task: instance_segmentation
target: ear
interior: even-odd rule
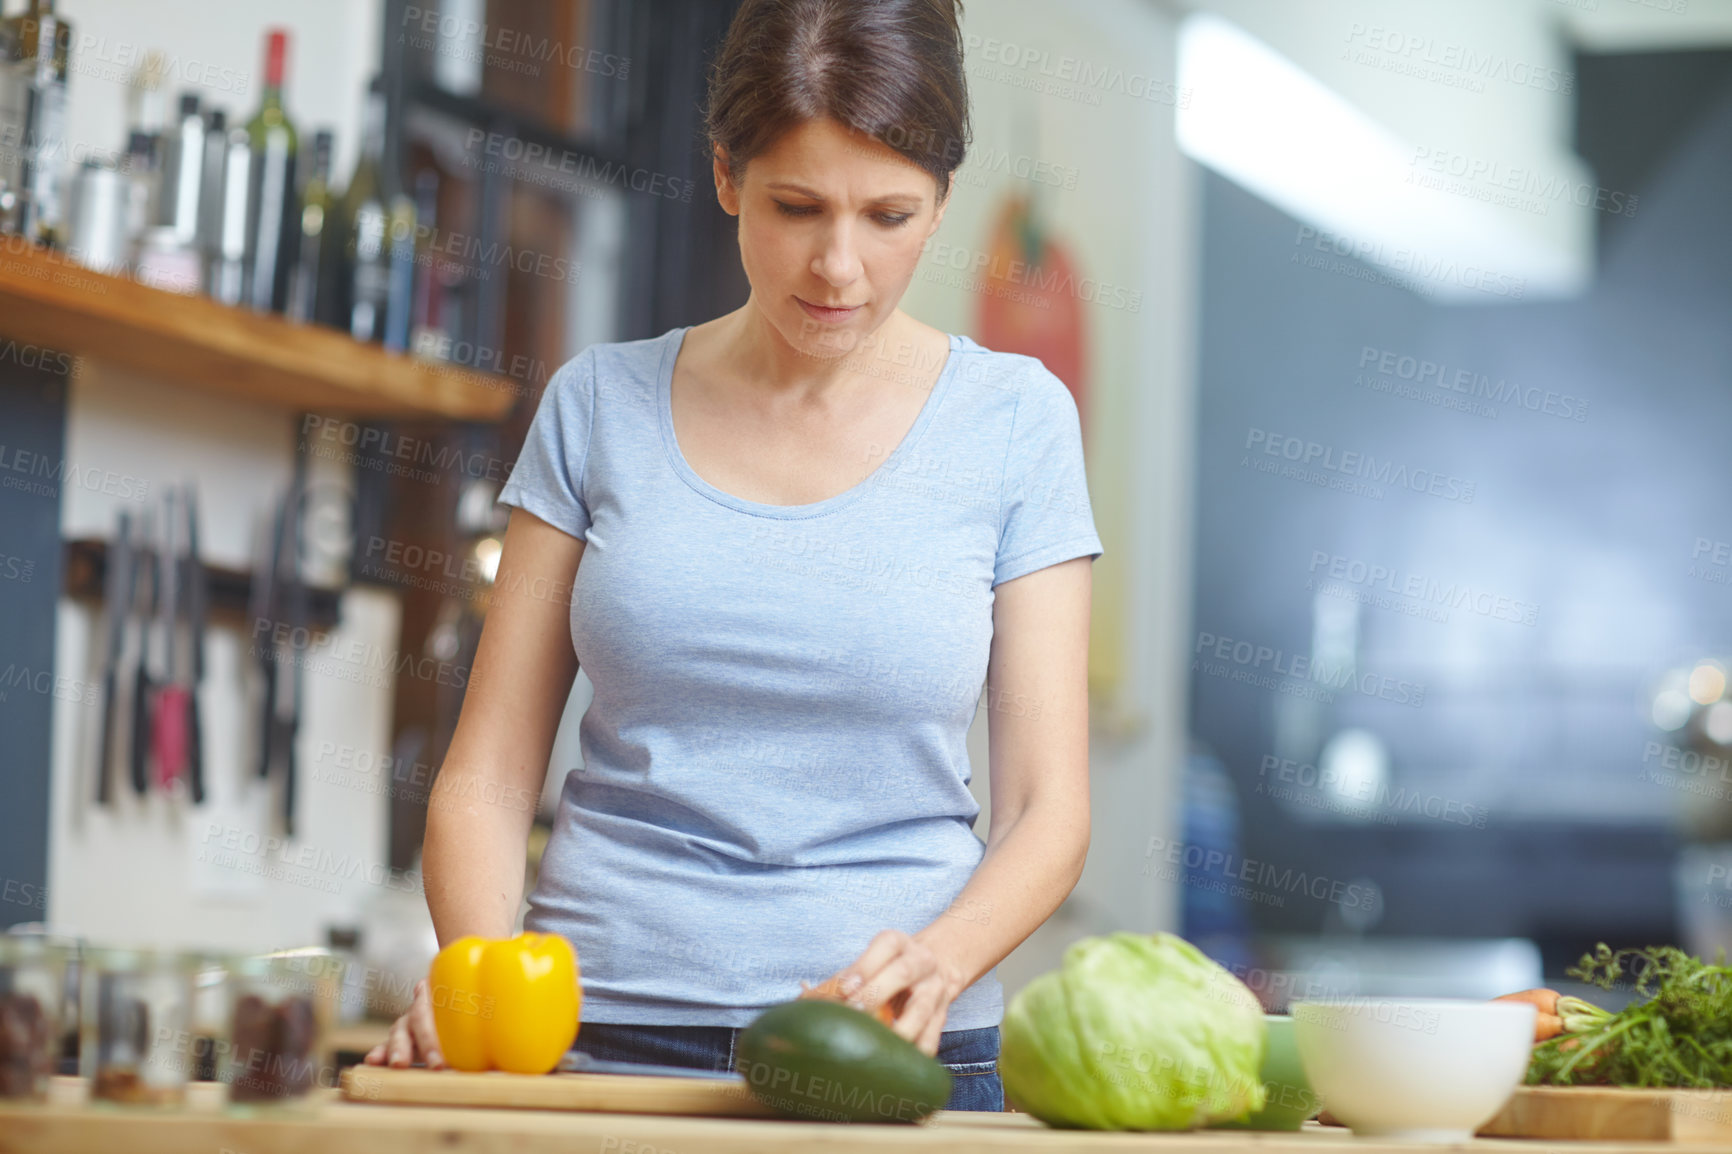
[[[928,239],[938,231],[948,206],[954,194],[956,182],[953,174],[950,181],[950,190],[943,198],[937,201],[934,216],[927,234]]]
[[[721,144],[715,144],[713,152],[713,171],[718,200],[723,210],[730,215],[737,217],[740,213],[740,190],[734,183],[730,174],[726,149]]]

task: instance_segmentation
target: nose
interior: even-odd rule
[[[812,271],[832,286],[840,288],[852,284],[862,274],[862,267],[850,224],[845,221],[836,221],[822,236],[819,249],[812,262]]]

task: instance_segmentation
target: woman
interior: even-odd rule
[[[431,804],[422,865],[438,939],[513,933],[531,814],[471,799],[536,794],[579,660],[596,688],[581,731],[584,768],[569,773],[525,926],[573,940],[585,985],[578,1048],[601,1058],[730,1069],[740,1028],[827,975],[863,1010],[891,1004],[895,1031],[957,1074],[950,1109],[1003,1109],[996,1064],[1003,995],[992,968],[1056,909],[1079,877],[1088,844],[1086,661],[1091,560],[1102,552],[1089,509],[1076,407],[1064,385],[1033,358],[995,353],[917,322],[896,307],[942,217],[968,125],[957,0],[745,0],[720,51],[710,89],[716,194],[738,224],[750,300],[731,314],[652,339],[592,346],[553,376],[501,501],[514,507],[467,698]],[[425,993],[367,1061],[442,1065]],[[989,715],[992,823],[982,848],[964,739],[985,681]]]

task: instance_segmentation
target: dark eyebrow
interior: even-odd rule
[[[769,190],[790,192],[816,200],[821,201],[825,199],[822,195],[804,186],[787,182],[773,182],[766,185]],[[923,202],[919,194],[907,193],[895,193],[876,198],[872,203],[879,205],[900,204],[917,206]]]

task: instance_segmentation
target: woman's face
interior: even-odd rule
[[[748,161],[742,183],[734,185],[718,148],[714,173],[723,209],[738,218],[742,260],[756,306],[794,349],[818,357],[837,357],[847,352],[891,317],[914,274],[924,246],[943,218],[934,177],[883,143],[854,132],[832,119],[805,122],[784,134],[773,147]]]

